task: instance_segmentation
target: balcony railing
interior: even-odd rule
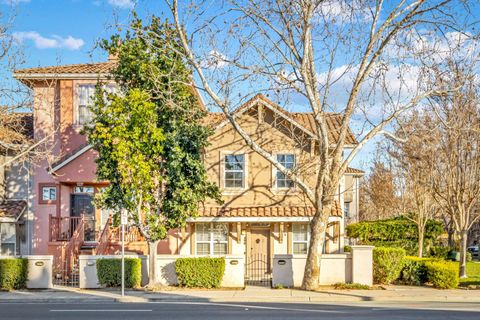
[[[50,241],[70,241],[74,233],[77,228],[82,223],[82,217],[59,217],[50,215],[49,229],[50,231]]]

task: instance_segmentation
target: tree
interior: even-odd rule
[[[361,197],[360,204],[360,212],[361,220],[376,220],[390,218],[395,216],[401,213],[400,208],[400,200],[397,193],[398,189],[392,169],[386,164],[379,160],[375,160],[370,173],[365,179],[360,188]]]
[[[128,32],[123,40],[118,34],[102,43],[103,48],[118,57],[118,64],[113,73],[113,78],[119,87],[118,93],[107,94],[103,86],[98,86],[95,101],[93,122],[86,130],[89,142],[98,153],[97,166],[97,175],[100,180],[106,180],[110,183],[99,200],[101,206],[119,211],[124,207],[149,244],[150,274],[150,285],[156,282],[156,262],[158,242],[166,238],[168,230],[184,226],[187,218],[195,215],[199,203],[209,197],[219,199],[218,188],[208,181],[202,158],[202,152],[212,131],[200,124],[204,114],[190,84],[191,73],[182,61],[182,56],[172,48],[180,49],[173,29],[166,23],[161,23],[159,19],[153,18],[151,24],[144,26],[141,20],[135,17],[131,27],[139,32]],[[163,37],[155,39],[157,51],[152,51],[138,34],[153,32]]]
[[[267,160],[277,169],[291,179],[306,196],[316,211],[310,225],[311,234],[302,287],[306,289],[315,289],[319,282],[321,251],[324,242],[327,224],[341,178],[348,165],[363,146],[375,136],[384,132],[392,120],[436,92],[436,88],[423,80],[425,69],[419,56],[429,55],[435,46],[421,47],[425,43],[436,42],[456,25],[456,30],[467,31],[457,24],[468,11],[461,11],[464,2],[446,1],[331,1],[325,0],[309,1],[257,0],[243,1],[231,0],[209,10],[200,10],[204,1],[194,1],[180,9],[177,0],[167,1],[180,37],[185,56],[196,72],[198,84],[208,97],[210,102],[220,109],[248,146]],[[273,155],[244,131],[233,115],[234,109],[252,94],[260,91],[267,92],[286,102],[290,96],[302,102],[314,115],[316,132],[312,142],[315,147],[316,159],[312,162],[315,182],[310,184],[300,175],[282,166]],[[357,145],[348,145],[347,140],[353,117],[362,115],[365,125]],[[341,115],[337,138],[333,142],[328,133],[327,116],[333,110]],[[349,153],[344,155],[345,147],[351,148]],[[411,86],[412,82],[423,86]]]
[[[434,218],[438,211],[438,206],[434,198],[432,186],[434,175],[438,174],[435,170],[433,162],[436,149],[436,135],[433,130],[429,130],[428,126],[433,122],[428,113],[413,113],[401,120],[396,136],[404,139],[400,140],[391,139],[387,152],[393,159],[399,175],[398,179],[402,179],[403,190],[401,190],[403,207],[405,210],[405,217],[415,223],[418,228],[418,256],[422,258],[424,247],[425,229],[428,222]]]
[[[478,210],[480,191],[480,140],[480,99],[478,81],[476,71],[476,64],[470,60],[462,60],[448,59],[451,73],[441,74],[437,78],[441,85],[451,89],[450,93],[431,97],[431,111],[434,121],[430,122],[428,129],[437,135],[435,143],[436,152],[431,156],[436,173],[433,177],[432,188],[436,201],[441,208],[449,214],[456,231],[460,236],[460,277],[466,277],[466,257],[468,232],[474,223],[480,219],[480,214]]]

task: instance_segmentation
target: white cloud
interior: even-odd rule
[[[220,52],[216,50],[211,50],[207,55],[206,60],[202,63],[202,67],[209,69],[220,69],[226,67],[228,64],[228,60],[229,60],[225,55]]]
[[[330,23],[332,22],[338,24],[353,22],[365,22],[371,20],[372,16],[369,8],[367,7],[365,2],[357,0],[348,0],[350,1],[342,0],[326,0],[319,6],[316,13],[318,22],[326,22]]]
[[[16,5],[20,4],[21,3],[28,3],[32,0],[2,0],[2,3],[13,6]]]
[[[127,9],[132,9],[134,6],[134,1],[132,0],[108,0],[108,4],[109,4],[115,7]]]
[[[84,40],[70,36],[63,38],[57,35],[54,35],[49,38],[45,37],[34,31],[30,31],[26,32],[15,32],[13,36],[17,42],[22,43],[30,39],[34,43],[36,48],[43,49],[60,48],[64,48],[70,50],[77,50],[81,48],[85,44]]]

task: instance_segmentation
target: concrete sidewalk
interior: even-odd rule
[[[165,301],[176,302],[181,301],[186,302],[190,301],[213,302],[266,302],[333,303],[360,302],[364,301],[387,302],[399,301],[404,302],[461,302],[480,303],[480,290],[440,290],[422,287],[398,286],[390,286],[383,290],[330,290],[313,292],[291,289],[274,289],[252,286],[242,290],[213,290],[171,289],[167,291],[153,292],[134,290],[126,290],[126,296],[122,298],[119,290],[110,289],[88,290],[83,290],[71,288],[56,288],[51,290],[0,292],[0,303],[10,302],[14,303],[71,302],[93,302],[97,303],[112,302],[152,302]]]

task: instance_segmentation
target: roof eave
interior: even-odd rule
[[[111,74],[107,73],[13,73],[13,77],[18,80],[32,80],[55,79],[87,79],[85,80],[94,79],[104,79],[108,78]]]

